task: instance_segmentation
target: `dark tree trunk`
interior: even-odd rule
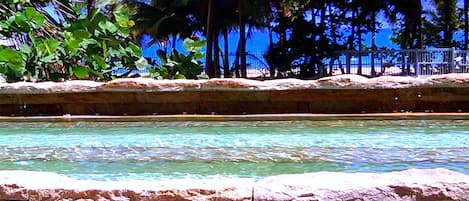
[[[271,17],[269,17],[268,20],[268,24],[269,40],[269,48],[272,47],[273,43],[273,30],[271,24]],[[275,67],[271,65],[269,65],[269,73],[271,78],[274,78],[275,76]]]
[[[444,45],[445,47],[449,47],[451,46],[452,34],[450,22],[452,13],[450,13],[450,2],[446,0],[444,2],[444,13],[445,17],[444,22],[445,20],[444,31]]]
[[[464,49],[466,50],[468,49],[469,39],[469,7],[468,2],[469,0],[464,0]]]
[[[354,9],[352,12],[352,14],[351,21],[352,19],[351,26],[351,32],[349,44],[349,49],[351,50],[355,50],[355,43],[354,45],[355,41],[356,27],[355,23],[357,22],[355,22],[356,20],[355,18],[356,14]]]
[[[213,17],[214,11],[213,13],[214,5],[214,0],[208,0],[208,10],[207,17],[206,36],[207,40],[206,47],[206,64],[205,69],[206,73],[210,78],[214,77],[213,58],[212,52],[213,50],[213,35],[214,31],[213,22],[214,15]]]
[[[321,1],[320,16],[321,20],[319,24],[320,29],[319,36],[319,43],[322,47],[323,41],[327,40],[326,32],[327,26],[327,21],[326,16],[327,10],[327,6],[325,1]],[[325,77],[326,75],[326,66],[322,64],[321,60],[324,56],[324,54],[319,52],[320,51],[316,51],[314,52],[315,56],[315,64],[317,68],[319,76],[321,77]],[[311,68],[308,76],[314,76],[315,72],[315,70]],[[314,10],[315,9],[312,9],[312,14]]]
[[[92,12],[95,8],[95,6],[96,0],[87,0],[87,14],[88,18],[91,18],[92,14]]]
[[[371,46],[372,50],[376,50],[376,34],[377,30],[376,25],[376,13],[374,10],[372,13],[372,31],[371,44],[372,42]]]
[[[172,50],[176,49],[177,37],[177,36],[175,33],[172,38]]]
[[[213,40],[214,46],[213,44],[214,50],[214,61],[213,65],[214,71],[214,77],[220,77],[220,52],[218,36],[218,30],[213,36]]]
[[[228,78],[232,76],[230,76],[229,59],[229,49],[228,44],[229,46],[228,37],[228,29],[226,26],[223,30],[224,48],[223,66],[224,72],[224,78]]]
[[[417,5],[417,14],[416,19],[417,37],[417,41],[416,45],[418,49],[422,49],[423,47],[423,36],[422,19],[423,9],[422,5],[421,0],[418,0]]]
[[[329,17],[329,21],[330,25],[329,25],[331,29],[331,35],[333,39],[333,43],[336,44],[337,44],[337,29],[335,25],[335,23],[336,23],[332,17],[333,16],[332,11],[332,5],[329,5],[328,7]]]
[[[240,59],[240,41],[238,41],[238,43],[235,56],[234,69],[235,75],[236,78],[240,78],[241,77],[240,72],[240,67],[239,63]]]
[[[239,53],[240,59],[240,63],[241,77],[246,78],[247,78],[246,59],[246,42],[245,25],[246,27],[245,18],[245,5],[244,0],[238,0],[238,7],[239,27],[239,32],[240,36],[239,40],[240,44]]]
[[[371,77],[375,77],[376,75],[375,67],[374,62],[375,53],[373,52],[375,51],[377,46],[376,45],[376,31],[377,33],[376,26],[376,13],[374,10],[372,13],[372,36],[371,41],[372,45],[371,64]]]
[[[357,33],[358,35],[358,51],[361,52],[363,50],[362,45],[362,34],[361,27],[358,27]],[[358,58],[358,64],[357,73],[358,75],[362,75],[362,57],[361,53],[359,53]]]

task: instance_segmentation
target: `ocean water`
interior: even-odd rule
[[[247,52],[256,56],[262,59],[262,54],[268,50],[269,42],[269,35],[267,31],[256,30],[252,32],[249,36],[247,41],[246,48]],[[398,46],[390,41],[393,31],[390,29],[381,29],[376,36],[376,44],[378,48],[384,47],[390,49],[398,49]],[[144,57],[156,59],[157,58],[156,53],[157,50],[163,48],[159,45],[155,44],[150,44],[151,39],[149,37],[145,37],[142,41],[143,53]],[[230,56],[235,54],[239,38],[239,32],[234,31],[229,34],[229,46]],[[371,33],[363,34],[364,44],[371,47]],[[179,41],[176,46],[179,51],[183,51],[182,45],[182,41]],[[220,46],[223,50],[223,42],[221,37],[220,40]],[[274,36],[274,40],[277,40]]]

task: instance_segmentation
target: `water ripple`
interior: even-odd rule
[[[240,162],[244,161],[255,162],[324,162],[351,163],[382,163],[405,162],[420,162],[429,161],[441,163],[448,162],[469,162],[469,148],[420,148],[412,149],[395,147],[391,148],[347,147],[232,147],[208,147],[204,148],[186,147],[178,147],[174,148],[166,147],[126,147],[122,146],[110,147],[86,147],[79,146],[68,148],[36,147],[0,147],[0,160],[14,161],[37,160],[91,161],[106,161],[111,162],[134,161],[193,161],[202,162],[225,161]]]

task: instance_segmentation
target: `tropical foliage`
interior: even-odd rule
[[[454,40],[454,35],[463,28],[467,30],[467,23],[461,23],[467,14],[467,6],[463,9],[457,9],[456,0],[432,0],[428,6],[428,1],[416,0],[378,0],[366,1],[322,0],[297,0],[293,1],[285,0],[262,0],[258,1],[230,0],[221,1],[211,0],[187,0],[183,1],[153,0],[155,1],[133,3],[138,15],[133,16],[137,22],[142,21],[143,27],[136,26],[140,31],[153,37],[156,44],[172,44],[174,49],[177,40],[196,34],[202,34],[207,40],[205,70],[210,77],[231,76],[230,72],[234,72],[237,77],[246,77],[246,42],[249,38],[249,30],[257,29],[270,31],[270,49],[265,54],[265,59],[271,68],[271,73],[276,70],[287,71],[292,68],[300,68],[300,77],[314,77],[321,74],[323,58],[332,57],[334,52],[340,50],[353,50],[376,49],[376,33],[383,27],[394,28],[394,35],[389,38],[403,49],[413,48],[462,46],[463,42]],[[228,44],[227,33],[235,29],[239,34],[239,44]],[[232,66],[228,60],[228,45],[235,45],[237,49],[235,62]],[[372,34],[372,43],[369,47],[364,45],[364,34]],[[220,36],[224,41],[219,41]]]
[[[38,80],[55,80],[75,78],[80,79],[112,79],[112,69],[123,69],[130,70],[146,68],[148,64],[142,56],[141,49],[138,44],[130,35],[130,28],[135,24],[128,16],[128,10],[121,6],[108,7],[106,11],[94,9],[87,13],[83,13],[71,4],[66,4],[70,12],[65,16],[58,13],[48,13],[43,10],[44,6],[51,6],[45,1],[38,4],[25,1],[18,1],[12,0],[0,5],[3,10],[1,18],[0,37],[16,38],[20,48],[0,46],[0,72],[6,75],[9,80],[33,79]],[[53,18],[62,18],[63,23]]]
[[[126,0],[76,0],[71,2],[66,0],[3,0],[0,4],[0,37],[15,38],[20,45],[13,47],[0,46],[0,73],[4,74],[11,80],[19,80],[28,77],[41,80],[70,79],[111,79],[117,76],[126,76],[136,69],[148,68],[152,77],[159,79],[198,78],[203,67],[208,77],[246,77],[247,60],[246,43],[253,30],[265,30],[269,32],[270,49],[263,56],[271,68],[271,76],[277,71],[288,71],[293,68],[299,68],[301,77],[311,78],[323,74],[323,58],[333,58],[333,52],[341,50],[355,50],[376,49],[376,33],[383,28],[393,28],[394,32],[390,39],[401,48],[452,47],[468,48],[469,21],[467,0],[458,4],[457,0],[372,0],[368,1],[348,0],[260,0],[256,1],[238,0],[145,0],[138,1]],[[157,51],[158,59],[147,62],[142,56],[139,41],[147,35],[152,39],[151,44],[157,44],[161,48]],[[238,44],[230,44],[229,36],[232,31],[239,33]],[[229,46],[237,47],[234,63],[229,59]],[[371,34],[371,45],[364,45],[364,34]],[[186,50],[176,50],[177,44],[184,40]],[[124,69],[124,73],[111,73],[116,69]],[[459,39],[454,36],[463,33],[465,39]],[[53,7],[54,13],[45,11],[47,7]],[[189,43],[196,47],[189,48]]]
[[[152,77],[156,79],[189,79],[206,78],[202,74],[202,62],[200,61],[205,55],[201,50],[205,45],[205,41],[195,41],[191,39],[187,38],[184,41],[184,49],[189,53],[186,55],[182,54],[175,49],[173,49],[171,55],[165,54],[167,53],[161,50],[157,52],[161,65],[156,65],[156,68],[149,68]]]

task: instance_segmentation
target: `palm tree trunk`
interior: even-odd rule
[[[360,26],[356,27],[358,28],[357,32],[358,36],[358,50],[360,53],[358,55],[358,66],[357,73],[358,75],[362,75],[362,58],[361,51],[363,50],[362,45],[362,33],[361,28]]]
[[[271,17],[273,16],[270,16],[266,19],[268,19],[268,24],[269,40],[269,48],[271,48],[273,44],[273,30],[271,24]],[[274,78],[275,76],[275,67],[273,65],[269,65],[269,74],[271,78]]]
[[[213,57],[212,53],[213,49],[213,34],[214,30],[213,23],[213,17],[214,11],[213,13],[214,5],[214,0],[208,0],[208,10],[207,17],[206,36],[207,40],[206,47],[206,64],[205,69],[206,73],[210,78],[214,77],[213,61]]]
[[[320,40],[324,40],[323,41],[327,40],[327,37],[325,31],[327,26],[326,24],[327,20],[326,17],[327,7],[326,2],[322,2],[321,9],[320,13],[321,11],[320,17],[321,15],[320,29],[324,31],[325,32],[320,33]],[[318,68],[319,76],[324,77],[325,77],[325,73],[326,69],[325,70],[325,65],[319,65],[320,61],[315,61],[316,65]],[[319,53],[314,53],[316,54],[316,58],[319,58],[323,56],[318,54]],[[309,75],[314,74],[314,69],[312,74],[310,71]]]
[[[355,18],[356,14],[354,9],[352,12],[352,16],[351,21],[352,19],[351,26],[351,32],[349,44],[349,49],[351,50],[355,50],[355,43],[354,45],[355,40],[355,36],[356,32],[355,33],[356,24],[355,26],[356,20]]]
[[[238,0],[238,7],[239,27],[239,32],[240,36],[239,40],[240,44],[239,53],[240,59],[240,63],[241,77],[246,78],[247,78],[246,59],[246,40],[245,25],[246,27],[245,18],[245,4],[244,0]]]
[[[376,26],[376,13],[374,10],[372,13],[372,36],[371,40],[372,44],[371,64],[371,77],[375,77],[376,75],[375,67],[374,62],[375,53],[374,52],[376,49],[376,31],[377,33]]]
[[[418,0],[417,5],[417,13],[418,17],[416,17],[417,36],[417,48],[422,49],[423,47],[423,34],[422,19],[423,9],[421,0]]]
[[[220,77],[220,53],[218,35],[218,31],[213,35],[213,39],[214,45],[213,44],[214,50],[214,66],[213,64],[214,70],[214,77]]]
[[[444,22],[445,20],[444,33],[444,45],[445,47],[449,47],[451,43],[452,35],[449,33],[451,32],[450,27],[450,22],[451,18],[450,7],[449,9],[450,4],[449,1],[445,0],[444,1],[444,13],[445,17]]]
[[[469,0],[464,0],[464,47],[466,51],[468,49],[469,39],[469,7],[468,2]]]
[[[176,48],[177,36],[175,33],[172,37],[172,50],[175,50]]]
[[[234,66],[235,76],[236,78],[240,78],[241,77],[240,72],[240,68],[239,64],[240,58],[240,41],[238,41],[237,49],[236,50]]]
[[[226,26],[223,30],[224,46],[224,55],[223,60],[224,78],[228,78],[232,76],[230,76],[229,59],[229,50],[228,33],[228,29]]]
[[[95,6],[96,0],[87,0],[87,14],[88,18],[91,18],[92,13],[95,8]]]

